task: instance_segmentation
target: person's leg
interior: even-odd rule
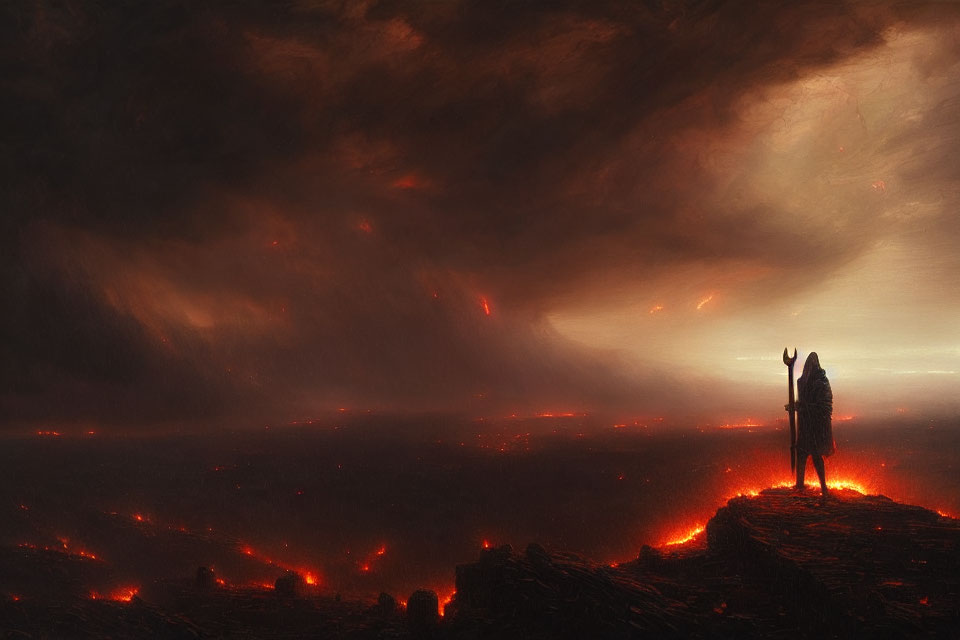
[[[804,488],[804,484],[805,468],[808,454],[804,450],[797,449],[796,472],[797,472],[795,489],[801,492]]]
[[[825,479],[825,467],[823,459],[821,455],[817,453],[812,454],[813,463],[819,478],[822,495],[827,495],[828,490]]]

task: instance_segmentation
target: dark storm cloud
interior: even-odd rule
[[[170,2],[7,5],[2,11],[3,223],[3,401],[6,418],[150,422],[175,418],[267,420],[344,404],[410,409],[461,408],[480,396],[493,407],[672,407],[685,391],[680,382],[563,340],[543,318],[550,305],[694,263],[750,261],[783,281],[797,276],[799,261],[815,282],[871,244],[869,210],[855,211],[848,224],[853,240],[839,241],[832,226],[798,237],[776,225],[776,203],[729,199],[722,216],[711,216],[704,196],[726,188],[709,172],[711,144],[740,119],[737,103],[745,93],[788,81],[882,44],[884,30],[906,18],[932,22],[945,12],[866,4],[696,3],[194,3]]]

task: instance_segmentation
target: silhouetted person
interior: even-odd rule
[[[823,497],[828,494],[825,478],[824,458],[835,452],[831,423],[833,399],[831,387],[825,372],[820,365],[818,355],[812,351],[806,359],[801,377],[797,381],[798,399],[796,403],[798,422],[796,449],[797,458],[796,463],[797,475],[795,488],[801,491],[804,487],[804,479],[807,456],[812,457],[814,466],[818,475]]]

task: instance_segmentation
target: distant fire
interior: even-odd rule
[[[357,562],[358,570],[362,573],[368,573],[373,571],[376,562],[386,555],[387,551],[386,545],[382,545]]]
[[[486,298],[481,298],[481,305],[484,311],[487,316],[490,316],[491,314],[490,306]]]
[[[446,613],[446,607],[451,603],[453,599],[456,595],[456,590],[454,589],[447,593],[447,595],[439,598],[439,614],[442,618]]]
[[[71,550],[69,545],[69,541],[61,538],[59,547],[53,547],[45,545],[39,545],[31,543],[19,543],[18,547],[26,549],[41,550],[50,552],[61,553],[90,560],[94,560],[98,561],[102,559],[96,554],[84,549]]]
[[[708,303],[714,298],[713,293],[705,298],[701,299],[697,305],[696,309],[699,311],[700,310]]]
[[[746,420],[742,422],[738,423],[725,423],[717,428],[724,429],[731,429],[754,428],[762,427],[765,426],[761,423],[756,422],[751,418],[746,418]]]
[[[303,576],[306,583],[311,586],[315,586],[319,584],[320,580],[318,572],[312,569],[297,567],[286,564],[261,554],[248,544],[241,544],[236,548],[240,553],[253,559],[261,563],[286,571],[298,573]],[[273,588],[272,584],[267,586]]]
[[[130,602],[136,596],[139,591],[139,587],[122,587],[111,591],[108,595],[103,595],[96,591],[92,591],[89,595],[89,598],[93,600],[108,600],[118,602]]]

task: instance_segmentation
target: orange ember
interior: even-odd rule
[[[491,315],[491,312],[490,307],[486,298],[481,298],[481,305],[484,311],[487,316]]]
[[[654,314],[659,312],[663,310],[664,306],[658,304],[654,306],[649,310],[649,314]]]
[[[713,298],[713,293],[705,298],[699,301],[699,302],[696,307],[698,311],[702,309],[703,306],[710,302]]]

